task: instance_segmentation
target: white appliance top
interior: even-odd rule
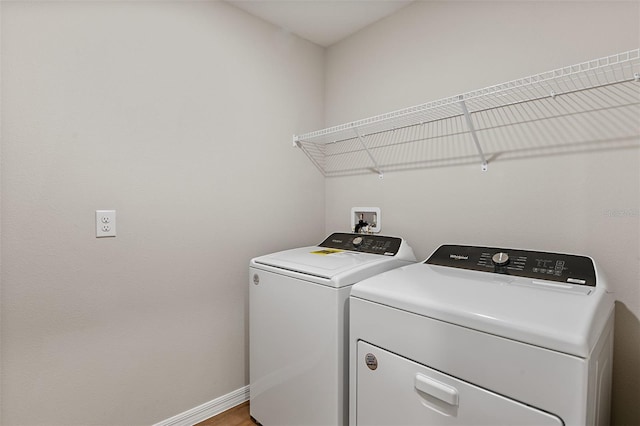
[[[367,235],[343,233],[334,233],[317,246],[312,246],[287,250],[251,259],[250,266],[271,271],[333,287],[341,287],[351,285],[361,280],[382,272],[417,261],[411,248],[402,238],[376,235]]]
[[[371,278],[357,284],[352,288],[351,296],[484,332],[588,359],[597,337],[614,307],[613,297],[607,292],[604,280],[596,271],[593,261],[583,256],[495,248],[445,245],[439,248],[427,261],[403,267]]]

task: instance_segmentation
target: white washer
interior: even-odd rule
[[[256,421],[266,426],[285,425],[320,425],[324,426],[345,425],[348,419],[348,300],[350,289],[355,282],[416,261],[412,248],[402,238],[373,235],[334,233],[319,245],[284,251],[252,259],[250,266],[250,414]]]
[[[439,248],[427,261],[400,268],[360,282],[353,287],[350,300],[350,425],[609,425],[613,340],[614,301],[592,259],[582,256],[509,249],[447,245]]]

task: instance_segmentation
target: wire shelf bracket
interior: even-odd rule
[[[378,176],[381,180],[384,176],[383,173],[374,157],[369,149],[365,143],[364,139],[363,138],[358,131],[358,129],[354,127],[354,131],[360,143],[370,159],[373,164],[373,169],[377,174],[378,172]]]
[[[466,123],[471,135],[477,150],[479,156],[481,160],[481,171],[488,171],[488,164],[477,136],[475,128],[465,102],[462,95],[460,95],[460,105],[465,118]]]

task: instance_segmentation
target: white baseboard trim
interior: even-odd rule
[[[249,387],[248,385],[208,402],[153,425],[154,426],[192,426],[198,423],[223,412],[244,402],[249,400]]]

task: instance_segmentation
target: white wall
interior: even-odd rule
[[[2,329],[2,425],[119,425],[152,424],[242,387],[248,383],[247,268],[251,256],[319,241],[324,235],[323,180],[301,152],[291,147],[291,134],[322,126],[323,70],[324,51],[221,2],[60,2],[2,1],[2,10],[2,193]],[[94,210],[117,209],[117,238],[95,239]]]
[[[593,256],[607,275],[617,298],[614,371],[613,418],[616,424],[640,424],[640,286],[640,153],[637,140],[623,144],[598,144],[594,150],[568,154],[554,153],[510,159],[501,156],[489,164],[489,172],[481,173],[479,161],[471,165],[453,165],[386,174],[381,181],[375,174],[326,179],[326,231],[348,227],[349,213],[352,206],[381,206],[383,233],[406,236],[420,258],[425,258],[442,243],[479,244],[577,253]],[[330,126],[438,99],[541,72],[640,47],[640,2],[484,2],[417,2],[328,49],[326,71],[325,125]],[[623,216],[606,214],[612,210],[631,212]]]

